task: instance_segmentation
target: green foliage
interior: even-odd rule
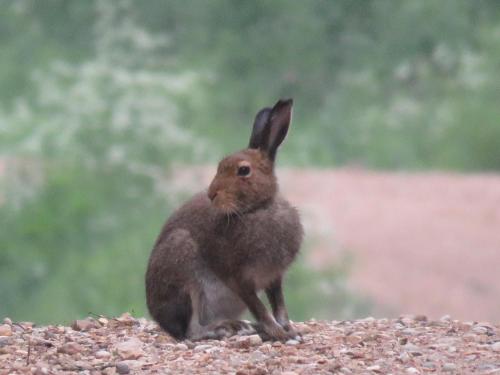
[[[295,97],[294,127],[280,153],[280,162],[302,165],[338,165],[357,163],[371,167],[400,169],[447,168],[462,170],[500,170],[500,92],[499,3],[491,0],[354,1],[224,0],[150,0],[141,2],[94,0],[4,0],[0,6],[0,163],[7,165],[0,189],[0,315],[49,323],[95,312],[113,314],[129,309],[143,315],[143,273],[149,251],[162,222],[181,197],[169,179],[169,167],[176,162],[215,162],[223,155],[247,144],[250,120],[258,109],[282,97]],[[287,287],[293,318],[360,315],[369,307],[343,287],[349,267],[343,263],[331,270],[313,272],[301,262],[292,270]]]

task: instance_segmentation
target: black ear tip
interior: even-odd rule
[[[293,99],[291,98],[287,98],[289,99],[281,99],[274,105],[273,109],[277,109],[290,108],[293,106]]]

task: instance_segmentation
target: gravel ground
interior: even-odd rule
[[[136,319],[126,313],[118,318],[99,317],[76,321],[70,327],[60,326],[37,327],[30,323],[12,323],[7,317],[0,326],[0,374],[32,373],[37,375],[63,373],[100,374],[155,373],[218,374],[391,374],[422,374],[426,373],[447,374],[500,374],[500,326],[484,322],[464,322],[445,317],[437,321],[430,321],[424,316],[402,316],[395,320],[369,318],[353,321],[339,321],[294,323],[303,336],[303,342],[264,342],[256,335],[231,337],[221,341],[211,340],[193,343],[187,341],[178,343],[160,331],[155,323],[142,318]]]

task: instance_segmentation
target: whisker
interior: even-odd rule
[[[233,211],[236,216],[245,227],[246,227],[246,223],[242,214],[238,209],[236,205],[234,205],[233,210]]]

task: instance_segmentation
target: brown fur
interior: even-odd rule
[[[255,326],[262,335],[272,339],[283,340],[297,336],[288,319],[281,286],[283,275],[299,250],[303,233],[297,211],[278,194],[278,187],[274,171],[274,155],[287,130],[290,119],[291,101],[280,101],[271,109],[266,109],[265,123],[259,123],[259,114],[256,119],[250,148],[224,158],[219,164],[217,172],[207,192],[198,193],[171,216],[160,233],[151,255],[146,276],[146,292],[149,311],[162,327],[174,337],[196,339],[220,337],[231,334],[248,327],[246,323],[237,320],[247,307],[258,321]],[[270,301],[273,313],[269,313],[255,293],[264,289]],[[239,167],[250,167],[250,173],[245,176],[239,174]],[[266,135],[260,137],[262,130]]]

